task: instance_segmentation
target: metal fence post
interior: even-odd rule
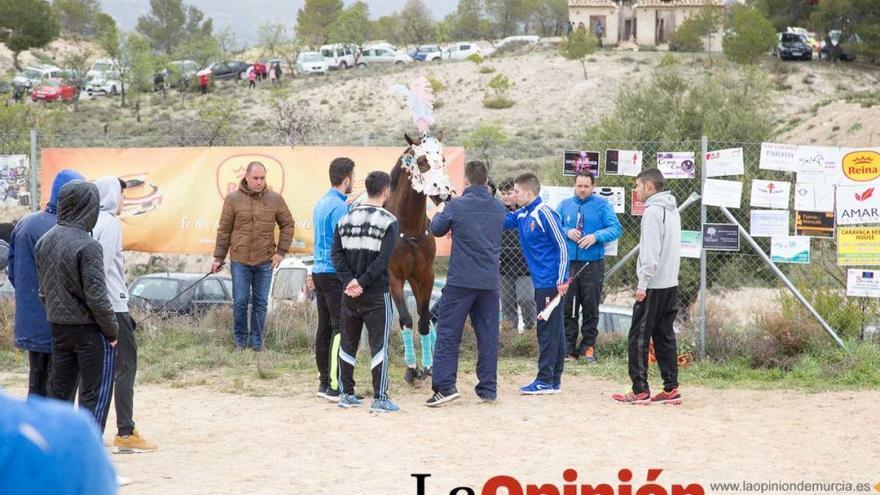
[[[30,194],[30,205],[32,211],[37,211],[39,208],[38,185],[38,168],[37,145],[37,131],[32,128],[30,135],[31,146],[30,159],[30,186],[29,190]]]
[[[706,349],[706,321],[707,317],[706,313],[707,305],[707,251],[701,248],[700,257],[700,274],[699,297],[699,322],[700,338],[699,355],[701,360],[705,359]],[[700,173],[701,181],[701,195],[704,188],[706,177],[705,157],[708,151],[708,140],[706,136],[702,136],[701,143]],[[700,214],[700,235],[702,236],[703,225],[707,224],[707,208],[701,201]]]

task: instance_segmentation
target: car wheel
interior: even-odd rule
[[[435,63],[439,63],[443,60],[439,57],[436,57],[431,61]]]
[[[344,70],[348,69],[348,66],[346,62],[345,61],[341,61],[339,65],[339,69]]]
[[[395,62],[395,65],[400,66],[404,65],[405,63],[402,61],[399,60]]]
[[[363,69],[367,68],[367,64],[362,62],[361,62],[357,64],[357,68]]]

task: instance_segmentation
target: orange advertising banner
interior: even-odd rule
[[[120,177],[133,185],[125,189],[120,217],[123,224],[124,249],[147,252],[168,253],[212,254],[214,247],[217,227],[225,195],[237,188],[249,162],[256,160],[266,165],[268,186],[283,195],[296,221],[295,234],[291,252],[300,255],[313,254],[312,208],[329,188],[328,167],[333,158],[347,156],[355,161],[355,194],[363,190],[363,178],[372,170],[391,171],[404,149],[396,147],[196,147],[191,148],[48,148],[42,150],[40,176],[42,195],[40,204],[46,204],[54,176],[64,168],[74,169],[90,180],[109,175]],[[449,175],[457,192],[463,191],[464,148],[447,146],[444,150]],[[448,256],[450,247],[448,238],[437,239],[437,255]],[[436,207],[427,200],[427,215],[432,216]]]

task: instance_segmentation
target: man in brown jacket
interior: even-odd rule
[[[218,229],[212,272],[216,273],[221,269],[228,251],[231,261],[231,271],[233,282],[233,328],[236,347],[240,351],[246,346],[258,352],[263,348],[262,337],[267,308],[267,302],[273,269],[281,262],[290,247],[294,232],[294,220],[282,196],[268,189],[266,182],[266,168],[260,161],[254,161],[248,164],[245,177],[241,182],[238,190],[228,195],[225,199]],[[248,330],[248,303],[252,305],[249,335]],[[281,230],[277,244],[274,235],[276,223]]]

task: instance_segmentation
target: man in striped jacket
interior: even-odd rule
[[[566,242],[559,214],[540,200],[540,181],[534,173],[524,173],[514,179],[514,189],[520,209],[507,213],[504,229],[518,229],[521,246],[531,275],[535,293],[536,310],[540,314],[558,294],[561,298],[567,292],[569,272]],[[561,389],[561,376],[563,371],[565,354],[565,340],[562,309],[561,305],[557,305],[546,319],[538,319],[537,330],[539,345],[538,375],[532,383],[521,388],[520,393],[527,395],[542,395],[559,393]]]
[[[343,392],[337,405],[345,409],[362,405],[354,391],[354,367],[362,327],[367,326],[372,359],[371,364],[374,399],[370,408],[370,412],[394,412],[400,410],[388,397],[388,364],[387,347],[392,315],[388,281],[388,265],[399,231],[398,220],[382,206],[390,193],[391,178],[386,172],[374,171],[369,174],[365,180],[368,199],[341,218],[337,224],[332,246],[332,258],[335,270],[341,281],[344,289],[341,320],[341,344],[339,354],[341,377]]]

